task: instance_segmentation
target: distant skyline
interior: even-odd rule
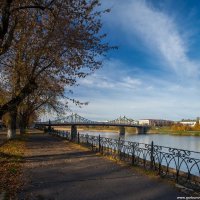
[[[104,61],[103,68],[97,71],[92,75],[85,78],[79,81],[80,86],[73,89],[74,93],[72,97],[84,102],[89,102],[89,105],[85,106],[81,109],[75,106],[71,107],[72,111],[77,113],[89,119],[98,120],[107,120],[126,115],[128,117],[136,119],[153,118],[179,120],[183,118],[195,118],[200,115],[200,21],[200,0],[194,0],[128,0],[124,1],[118,0],[103,0],[102,8],[111,8],[111,12],[103,17],[103,32],[108,34],[107,41],[112,45],[116,45],[120,48],[109,53],[108,58],[110,59]]]

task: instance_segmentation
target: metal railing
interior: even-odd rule
[[[103,155],[110,156],[113,158],[121,160],[126,162],[132,165],[144,167],[147,170],[151,170],[155,171],[162,177],[167,177],[174,180],[178,183],[192,189],[196,191],[200,191],[200,152],[198,152],[168,147],[156,145],[155,146],[153,142],[150,144],[121,140],[121,138],[117,139],[107,138],[99,136],[95,136],[86,134],[77,134],[76,138],[71,138],[71,134],[68,132],[54,130],[48,131],[50,134],[59,136],[80,144],[82,144],[90,148],[92,151],[101,153]]]

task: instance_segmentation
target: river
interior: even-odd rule
[[[124,139],[128,141],[132,141],[137,142],[149,144],[153,141],[155,145],[157,145],[175,148],[183,149],[192,151],[196,151],[200,152],[200,136],[182,136],[163,134],[152,134],[138,135],[130,133],[126,133]],[[85,131],[80,131],[80,133],[92,135],[96,135],[94,136],[100,135],[103,137],[113,138],[115,139],[119,138],[119,134],[118,133],[110,132],[103,132]]]

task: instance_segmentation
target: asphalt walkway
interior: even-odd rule
[[[26,183],[18,196],[19,199],[62,200],[140,200],[162,200],[170,200],[177,199],[178,196],[185,196],[176,190],[178,189],[158,179],[151,178],[133,171],[135,170],[127,166],[122,166],[103,157],[97,155],[86,149],[59,138],[39,134],[30,136],[27,143],[27,151],[25,152],[24,177],[26,177]]]

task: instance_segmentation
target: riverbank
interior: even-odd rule
[[[170,128],[172,127],[152,127],[148,132],[148,134],[159,134],[179,136],[200,136],[200,131],[174,131]],[[84,131],[85,133],[86,131],[93,132],[108,132],[119,133],[119,128],[117,127],[104,127],[86,126],[79,126],[78,128],[78,132]],[[136,129],[132,127],[127,127],[125,128],[127,133],[136,134]],[[71,131],[70,127],[54,127],[55,130]]]
[[[147,132],[150,134],[165,134],[179,136],[200,136],[200,131],[175,131],[171,130],[171,127],[153,127]]]
[[[112,129],[105,129],[107,128],[103,129],[99,129],[91,128],[86,128],[78,127],[78,132],[85,131],[98,132],[96,131],[107,132],[113,132],[118,133],[119,131],[120,130]],[[65,131],[70,131],[72,130],[68,127],[52,127],[56,130]]]
[[[78,126],[78,131],[81,131],[79,132],[83,131],[86,132],[84,131],[99,132],[110,132],[119,133],[119,127],[107,126],[109,127],[105,126],[101,127],[91,126]],[[62,127],[51,127],[54,128],[56,130],[71,131],[70,127],[64,127],[60,126]],[[136,129],[133,127],[126,127],[125,130],[126,128],[126,132],[132,133],[136,133]]]

